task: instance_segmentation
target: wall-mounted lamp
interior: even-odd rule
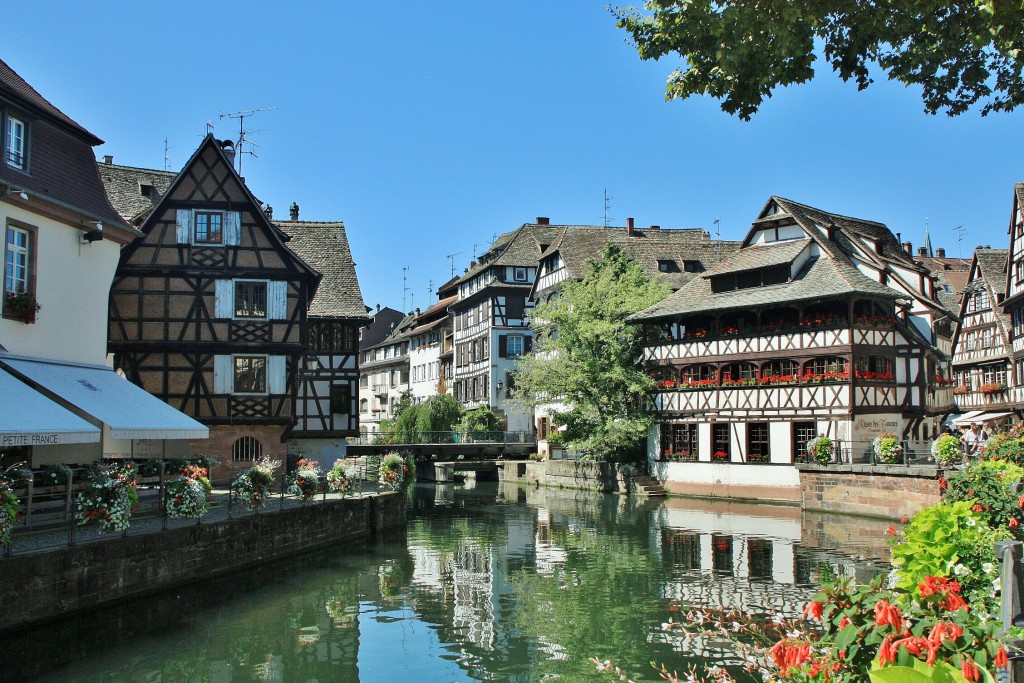
[[[18,190],[11,186],[7,186],[6,196],[12,196],[17,195],[21,200],[26,201],[30,198],[27,192],[23,190]]]
[[[318,356],[314,354],[307,354],[305,358],[306,362],[307,368],[311,370],[318,370],[323,369],[323,365],[320,360]]]
[[[99,221],[93,221],[92,223],[96,226],[95,229],[87,231],[81,235],[80,242],[83,244],[88,243],[90,244],[103,239],[103,224]]]
[[[502,390],[504,386],[504,383],[502,379],[498,379],[496,385],[498,391]]]

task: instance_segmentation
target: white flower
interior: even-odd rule
[[[990,562],[982,563],[983,572],[987,574],[991,574],[994,569],[994,564]]]
[[[972,527],[976,525],[976,523],[975,519],[968,517],[965,521],[966,525]]]
[[[953,569],[953,573],[957,576],[962,576],[970,573],[970,569],[963,564],[957,563]]]
[[[998,579],[992,581],[992,585],[993,591],[994,593],[1000,591],[1001,587],[1001,581]]]

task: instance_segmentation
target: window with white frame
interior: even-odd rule
[[[267,356],[234,356],[234,393],[267,393]]]
[[[527,269],[523,267],[515,267],[513,270],[514,281],[519,282],[526,282],[528,277]]]
[[[508,335],[507,340],[507,353],[508,357],[517,357],[523,354],[524,339],[522,335]]]
[[[31,292],[32,240],[33,235],[29,230],[8,225],[6,233],[4,261],[5,265],[4,276],[4,293]]]
[[[22,170],[26,169],[26,128],[24,122],[19,119],[9,115],[6,120],[5,143],[5,155],[7,163],[9,166]]]
[[[235,318],[267,318],[267,295],[268,283],[264,281],[248,281],[240,280],[234,282],[235,308]]]

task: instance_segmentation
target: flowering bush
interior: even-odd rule
[[[271,493],[274,481],[274,471],[280,466],[280,462],[264,457],[251,468],[240,474],[231,484],[231,491],[248,505],[252,509],[259,509],[265,504]]]
[[[983,460],[968,464],[965,469],[951,472],[940,483],[944,502],[971,501],[973,510],[992,528],[1006,528],[1018,540],[1024,540],[1024,527],[1020,523],[1024,518],[1024,496],[1019,495],[1018,488],[1024,476],[1024,469],[1013,463],[1001,460]]]
[[[806,443],[806,451],[808,459],[812,459],[818,463],[825,464],[832,462],[835,449],[835,445],[832,439],[824,435],[820,435]]]
[[[0,545],[9,547],[13,539],[13,533],[18,511],[18,499],[13,490],[9,482],[2,476],[0,476]]]
[[[1024,426],[1018,425],[1006,432],[993,435],[984,445],[983,457],[987,459],[1002,460],[1014,463],[1018,465],[1024,465],[1024,439],[1021,438],[1024,431]]]
[[[346,467],[343,460],[336,460],[332,468],[327,474],[326,478],[329,491],[333,493],[340,493],[346,495],[352,492],[354,485],[353,481],[354,477],[352,471]]]
[[[975,511],[973,500],[944,503],[924,508],[912,517],[901,533],[890,527],[896,542],[891,551],[892,579],[896,588],[909,591],[927,577],[956,578],[963,594],[972,605],[991,614],[998,613],[998,600],[995,594],[999,587],[998,570],[995,564],[994,542],[1012,537],[1007,527],[993,529],[986,522],[981,510]]]
[[[93,469],[88,481],[77,497],[77,508],[76,519],[80,526],[92,521],[98,522],[100,532],[123,531],[129,527],[131,516],[139,502],[132,466],[128,464],[121,466],[110,464],[97,464]]]
[[[191,465],[182,468],[180,476],[172,480],[167,484],[165,494],[165,508],[168,516],[174,518],[194,518],[201,517],[208,510],[208,499],[212,489],[206,469],[195,465]]]
[[[318,463],[300,458],[296,464],[296,468],[288,480],[287,494],[301,498],[304,502],[313,498],[320,490],[320,483],[321,471]]]
[[[963,450],[960,442],[958,438],[950,434],[943,434],[936,439],[932,445],[932,454],[937,464],[944,467],[948,467],[959,463],[963,456]]]
[[[41,475],[45,486],[54,486],[66,484],[72,473],[71,468],[65,464],[61,463],[51,463],[43,466]]]
[[[405,469],[405,461],[401,456],[396,453],[390,453],[385,456],[379,468],[379,483],[389,489],[395,490],[402,486]]]
[[[875,437],[872,443],[872,447],[876,460],[884,463],[891,464],[897,463],[901,461],[904,450],[900,441],[896,435],[891,433],[883,433]]]

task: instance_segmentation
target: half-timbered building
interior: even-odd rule
[[[99,459],[163,454],[167,443],[206,437],[207,429],[118,376],[108,364],[106,338],[108,293],[122,247],[141,235],[112,209],[98,174],[92,147],[103,142],[48,101],[0,60],[0,222],[4,267],[0,324],[0,465],[23,462],[35,467],[53,463],[88,464]]]
[[[622,250],[630,260],[640,265],[647,276],[663,280],[675,291],[737,250],[740,242],[712,240],[708,232],[702,229],[663,229],[655,224],[646,228],[635,228],[634,218],[627,218],[626,228],[597,226],[560,226],[560,233],[539,258],[537,277],[530,295],[531,300],[537,303],[550,301],[557,297],[560,284],[568,280],[578,280],[583,276],[592,260],[599,258],[606,245],[613,244]],[[535,418],[539,450],[555,458],[561,456],[561,448],[551,448],[547,438],[557,427],[555,414],[565,407],[560,402],[537,406]]]
[[[381,432],[381,422],[396,417],[402,399],[410,392],[410,369],[409,362],[410,332],[415,326],[416,314],[412,313],[403,317],[383,340],[367,347],[361,351],[360,378],[361,385],[365,380],[366,386],[360,388],[359,408],[361,417],[360,433],[368,437]]]
[[[211,428],[210,441],[195,447],[239,467],[263,454],[281,456],[286,451],[283,442],[298,424],[297,393],[306,353],[307,313],[320,281],[320,273],[287,246],[288,235],[274,225],[232,166],[232,146],[208,135],[138,226],[143,235],[123,250],[110,294],[109,347],[118,368],[136,384]]]
[[[1010,319],[1010,354],[1007,370],[1012,376],[1013,390],[1009,392],[1008,400],[1019,406],[1024,400],[1024,362],[1024,183],[1015,183],[1009,226],[1009,246],[1007,259],[1004,310]]]
[[[289,452],[322,461],[328,467],[345,453],[346,438],[357,436],[359,431],[358,392],[358,338],[360,326],[368,321],[344,224],[340,222],[299,221],[297,206],[292,221],[275,221],[274,225],[290,238],[287,247],[322,274],[322,278],[307,311],[307,350],[301,360],[297,389],[295,424],[289,436]]]
[[[647,445],[653,468],[673,487],[705,492],[711,487],[733,488],[736,495],[791,497],[798,494],[797,471],[785,465],[805,459],[807,443],[821,434],[833,439],[840,459],[862,461],[876,436],[889,431],[905,439],[928,438],[939,431],[941,417],[952,408],[950,387],[932,380],[948,377],[948,360],[935,346],[945,328],[938,324],[952,314],[939,303],[931,276],[908,256],[896,238],[882,224],[830,213],[773,196],[756,218],[738,252],[693,279],[665,301],[632,317],[648,329],[644,362],[659,384],[651,403],[657,419]]]

